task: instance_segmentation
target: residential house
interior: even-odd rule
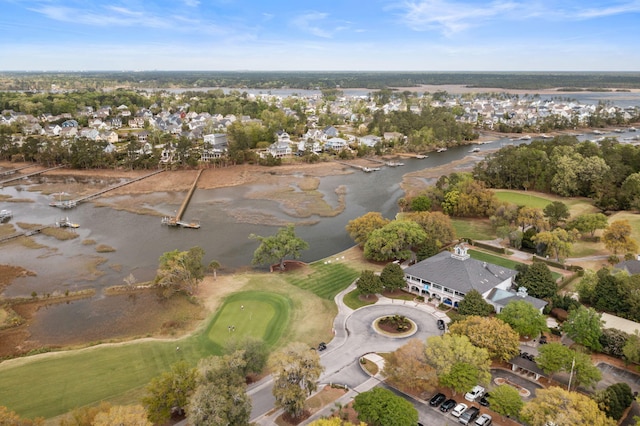
[[[347,141],[344,139],[338,137],[334,137],[329,139],[324,143],[324,150],[327,151],[340,151],[347,147]]]
[[[371,148],[373,147],[381,141],[381,137],[374,135],[367,135],[359,138],[359,142],[360,144]]]
[[[280,158],[292,155],[292,151],[290,143],[286,141],[280,141],[280,140],[270,145],[266,151],[276,158]]]
[[[459,303],[469,291],[476,290],[499,312],[512,300],[525,300],[541,311],[547,305],[545,301],[528,296],[525,291],[520,290],[516,292],[512,290],[517,271],[497,265],[470,258],[467,247],[463,244],[457,244],[452,252],[445,251],[406,268],[404,272],[409,291],[430,299],[435,299],[447,306],[457,307]]]

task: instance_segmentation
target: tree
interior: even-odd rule
[[[600,229],[604,229],[608,226],[608,221],[607,216],[601,213],[592,213],[590,214],[583,214],[578,216],[567,224],[567,229],[577,229],[581,233],[589,233],[591,237],[594,237],[596,231]]]
[[[528,295],[542,299],[549,299],[553,297],[557,294],[557,285],[548,266],[543,262],[535,262],[531,265],[522,264],[524,265],[519,268],[519,273],[516,279],[518,285],[526,288]]]
[[[209,264],[207,268],[208,270],[213,272],[214,278],[215,281],[217,278],[217,270],[220,269],[221,266],[219,262],[215,260],[212,260]]]
[[[559,262],[561,258],[567,258],[571,252],[572,244],[580,237],[576,230],[568,231],[561,228],[556,228],[551,231],[540,232],[531,238],[535,243],[544,244],[546,248],[545,253],[554,255]]]
[[[407,213],[400,217],[414,221],[420,225],[427,235],[427,241],[432,241],[438,249],[449,243],[455,239],[455,232],[450,217],[440,212],[424,212]]]
[[[418,339],[410,339],[407,343],[389,355],[389,359],[385,362],[384,373],[388,380],[393,383],[396,387],[409,389],[419,393],[425,391],[429,391],[433,390],[437,381],[436,371],[426,363],[424,342]]]
[[[358,413],[358,418],[371,426],[385,426],[389,425],[404,426],[414,426],[418,421],[418,413],[414,406],[408,401],[387,389],[376,387],[369,391],[361,393],[355,397],[353,407]]]
[[[204,252],[201,248],[196,246],[186,251],[175,250],[165,253],[160,257],[159,266],[154,282],[161,290],[164,297],[167,298],[178,292],[184,292],[191,295],[195,292],[199,284],[204,277],[204,268],[202,264],[202,259]]]
[[[602,353],[613,356],[619,358],[623,357],[624,354],[623,349],[627,342],[629,335],[623,331],[613,328],[606,328],[602,330],[602,334],[599,339],[602,346]]]
[[[631,362],[636,363],[640,363],[640,335],[636,329],[633,334],[629,335],[628,339],[623,348],[623,353],[626,359]]]
[[[472,389],[480,380],[481,371],[473,365],[463,362],[458,362],[453,365],[449,373],[445,375],[440,375],[439,381],[440,385],[451,388],[454,394],[459,392],[464,393]]]
[[[171,366],[170,371],[166,372],[152,380],[146,388],[147,394],[142,400],[143,404],[147,411],[149,420],[155,423],[160,423],[169,419],[173,414],[184,415],[185,409],[187,405],[189,397],[196,387],[198,375],[197,369],[189,366],[185,361],[179,361]]]
[[[500,319],[511,326],[514,330],[522,336],[535,336],[547,330],[546,321],[543,315],[531,304],[522,300],[509,302],[497,316]]]
[[[511,418],[519,418],[524,403],[517,389],[509,385],[500,385],[492,390],[488,399],[491,405],[491,409],[497,413]]]
[[[246,392],[245,372],[246,364],[243,351],[238,351],[219,357],[213,356],[201,361],[199,366],[200,376],[198,387],[190,398],[187,410],[187,417],[190,424],[208,426],[248,425],[251,412],[251,401]]]
[[[487,349],[490,358],[507,362],[519,354],[519,336],[510,326],[499,319],[494,317],[482,316],[473,315],[465,318],[450,325],[449,330],[450,333],[463,335],[468,337],[470,341],[474,346]]]
[[[522,418],[532,426],[544,426],[552,424],[559,426],[575,426],[583,425],[602,426],[616,426],[616,421],[606,417],[605,413],[600,410],[597,403],[589,397],[580,393],[567,391],[558,387],[551,387],[547,389],[540,389],[536,391],[536,397],[529,402],[525,404],[521,412]]]
[[[602,328],[603,324],[600,314],[592,308],[587,308],[580,306],[579,308],[570,310],[568,318],[563,324],[562,328],[574,341],[594,351],[599,351],[603,348],[600,343],[600,338],[602,334]]]
[[[600,391],[597,391],[594,398],[598,404],[599,408],[609,417],[615,420],[619,420],[623,417],[624,412],[631,404],[634,400],[634,396],[630,386],[626,383],[616,383]]]
[[[549,375],[549,382],[550,382],[554,374],[564,370],[567,365],[571,365],[573,357],[572,351],[567,347],[559,343],[553,342],[545,345],[541,345],[539,348],[539,353],[535,359],[536,365],[543,370],[545,374]]]
[[[605,230],[603,234],[602,239],[607,249],[611,251],[616,256],[619,252],[628,253],[632,253],[638,251],[638,244],[631,237],[632,228],[628,221],[629,220],[618,220],[611,223]]]
[[[543,214],[548,220],[552,228],[555,228],[560,222],[564,222],[570,215],[567,205],[559,201],[554,201],[543,208]]]
[[[44,425],[44,419],[38,418],[34,420],[21,418],[18,414],[4,406],[0,406],[0,425],[15,426],[40,426]]]
[[[380,277],[370,270],[364,270],[356,282],[356,285],[360,293],[367,296],[378,293],[383,290],[383,285]]]
[[[427,363],[437,372],[440,383],[454,384],[458,378],[467,385],[468,383],[466,379],[472,374],[470,366],[477,371],[476,376],[476,383],[488,383],[490,379],[490,372],[489,374],[490,362],[487,349],[475,347],[466,336],[449,333],[441,336],[432,336],[427,339],[425,351],[425,358]],[[456,388],[455,391],[469,391],[474,385],[462,388]],[[466,366],[453,368],[458,364],[466,364]]]
[[[404,260],[412,257],[411,247],[421,244],[428,237],[419,224],[412,221],[404,220],[394,220],[382,228],[372,231],[364,247],[364,256],[368,259],[378,261],[385,261],[401,259]]]
[[[421,195],[416,197],[411,200],[410,205],[411,211],[418,212],[429,211],[431,208],[432,201],[427,195]]]
[[[362,422],[357,425],[349,422],[338,417],[331,417],[324,419],[319,419],[310,423],[309,422],[309,426],[367,426],[366,423]]]
[[[399,289],[406,287],[406,283],[404,279],[404,273],[402,267],[398,264],[393,262],[387,264],[383,269],[380,275],[380,279],[383,287],[387,290],[391,291]]]
[[[276,405],[295,418],[303,414],[305,400],[317,387],[317,381],[323,369],[317,351],[309,349],[308,345],[301,343],[292,343],[271,355],[270,364],[274,382],[273,393]]]
[[[237,352],[242,353],[242,358],[245,364],[242,373],[245,377],[251,374],[258,374],[263,371],[267,363],[269,355],[269,346],[262,340],[252,336],[246,336],[241,339],[231,339],[226,342],[223,349],[225,354],[230,355]]]
[[[538,208],[532,207],[522,207],[519,211],[516,219],[516,223],[521,226],[523,233],[527,227],[532,227],[539,231],[543,230],[545,225],[544,216],[542,210]]]
[[[381,213],[377,212],[369,212],[362,216],[348,222],[346,229],[351,238],[362,248],[364,247],[370,235],[373,231],[381,228],[388,224],[391,221],[382,217]]]
[[[487,316],[494,312],[493,306],[486,302],[482,296],[477,290],[473,289],[466,293],[463,299],[459,302],[458,307],[458,313],[461,315],[472,315]]]
[[[281,271],[284,270],[284,261],[286,257],[290,256],[294,259],[300,257],[300,251],[308,249],[309,244],[300,238],[296,237],[294,225],[291,224],[284,228],[280,228],[274,236],[264,237],[253,234],[250,235],[250,238],[259,240],[261,245],[255,250],[252,264],[271,264],[277,261]]]
[[[571,365],[565,366],[565,371],[570,372],[572,369],[574,373],[573,376],[572,387],[577,388],[578,386],[593,387],[601,380],[602,376],[601,372],[593,363],[589,354],[573,351],[573,359]]]
[[[153,423],[147,419],[147,414],[143,406],[139,405],[128,405],[124,406],[112,406],[108,412],[101,412],[97,414],[93,423],[91,424],[94,426],[110,426],[114,425],[123,426],[153,426]]]

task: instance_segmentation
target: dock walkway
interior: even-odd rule
[[[47,228],[51,227],[51,225],[45,225],[39,227],[14,233],[0,237],[0,243],[16,238],[23,236],[30,236],[39,233],[43,230]]]
[[[2,181],[0,181],[0,186],[5,184],[11,182],[18,180],[23,179],[40,174],[65,167],[64,165],[60,165],[62,166],[57,166],[50,168],[27,174],[11,177],[13,178],[6,179]],[[13,170],[17,170],[19,169],[15,169]]]
[[[194,181],[180,207],[175,217],[171,216],[166,216],[162,218],[161,223],[170,226],[180,226],[178,227],[197,229],[201,227],[198,221],[192,221],[190,222],[182,221],[182,217],[187,208],[189,203],[196,188],[199,179],[204,170],[205,169],[201,169],[198,173]]]
[[[78,204],[85,201],[96,198],[108,192],[116,189],[133,183],[147,178],[165,171],[162,169],[140,177],[132,179],[128,181],[114,185],[94,193],[88,195],[64,202],[58,203],[51,203],[52,206],[56,207],[65,208],[69,208],[74,207]]]

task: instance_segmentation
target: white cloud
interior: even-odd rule
[[[336,34],[349,28],[349,22],[343,21],[330,20],[328,13],[314,11],[300,15],[299,15],[291,20],[291,24],[299,30],[321,38],[331,38]]]
[[[603,17],[623,14],[632,13],[640,13],[640,1],[633,1],[631,2],[623,3],[615,5],[607,5],[606,7],[598,8],[588,8],[578,12],[575,16],[579,18],[587,19]]]
[[[183,2],[186,6],[195,8],[199,6],[200,2],[199,0],[183,0]]]

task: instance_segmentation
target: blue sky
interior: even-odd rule
[[[164,1],[121,0],[103,1],[81,0],[0,0],[0,70],[262,70],[497,71],[640,71],[640,0],[603,1],[585,0],[501,0],[490,2],[470,0],[421,0],[399,1],[388,0],[296,1],[268,0],[180,0]]]

